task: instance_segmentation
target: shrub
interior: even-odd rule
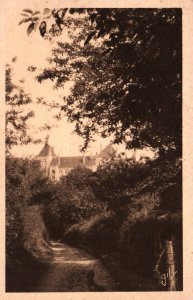
[[[44,190],[46,182],[44,178],[37,162],[26,159],[19,159],[9,156],[11,157],[7,157],[6,166],[6,285],[7,291],[23,291],[29,284],[32,280],[31,275],[31,270],[34,268],[38,268],[39,261],[45,261],[51,258],[52,254],[49,248],[46,229],[44,225],[41,213],[40,205],[33,205],[34,195],[36,196]],[[37,189],[37,179],[39,179],[40,186]]]
[[[82,225],[78,224],[74,225],[67,229],[63,237],[63,240],[69,243],[77,245],[86,249],[97,255],[97,256],[108,252],[109,253],[115,249],[116,245],[116,240],[118,235],[119,225],[120,227],[119,221],[116,217],[116,215],[111,213],[107,213],[105,214],[101,214],[96,216],[92,218],[88,221],[85,221]]]
[[[69,172],[67,176],[61,178],[59,182],[55,186],[52,198],[44,204],[44,218],[45,222],[50,234],[50,237],[57,239],[61,238],[65,230],[70,226],[74,224],[82,222],[89,219],[98,214],[106,211],[106,203],[97,200],[92,187],[90,183],[90,179],[92,175],[91,171],[85,168],[78,167]]]

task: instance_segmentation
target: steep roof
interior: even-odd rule
[[[58,164],[58,157],[54,157],[51,162],[50,166],[53,167],[57,166]]]
[[[49,145],[50,144],[46,143],[45,144],[43,148],[37,156],[38,157],[44,157],[49,156],[50,153],[51,155],[52,156],[56,156],[56,154],[54,152],[54,148]]]
[[[93,157],[87,156],[86,155],[83,159],[83,156],[79,156],[75,157],[62,157],[58,158],[58,157],[53,158],[50,166],[53,167],[57,166],[59,162],[59,168],[75,168],[79,166],[86,167],[91,167],[95,165],[95,159]],[[85,159],[85,164],[84,162]]]
[[[116,151],[115,150],[111,145],[108,145],[100,152],[99,157],[105,158],[109,156],[114,155]]]
[[[38,157],[46,157],[50,155],[54,157],[53,158],[50,166],[53,167],[57,166],[60,168],[75,168],[79,166],[91,167],[96,165],[96,157],[92,156],[86,156],[66,157],[57,157],[55,153],[54,152],[54,148],[49,145],[48,142],[45,142],[45,144],[43,148],[37,156]],[[109,145],[105,147],[98,156],[100,158],[105,158],[114,154],[115,154],[115,152],[114,148],[110,145]]]

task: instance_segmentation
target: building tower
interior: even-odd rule
[[[47,136],[45,140],[45,143],[43,148],[37,156],[37,159],[40,161],[41,167],[44,171],[46,176],[49,176],[49,167],[52,160],[57,155],[54,152],[54,148],[50,146],[48,142],[49,140],[49,136]]]

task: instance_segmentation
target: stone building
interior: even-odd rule
[[[49,145],[48,140],[46,140],[43,148],[37,156],[36,158],[41,162],[42,169],[45,171],[46,176],[48,176],[51,180],[56,181],[62,176],[64,176],[71,170],[79,166],[87,168],[93,170],[91,171],[96,171],[97,168],[101,161],[115,154],[115,151],[111,145],[106,146],[99,154],[93,155],[85,155],[79,156],[63,157],[57,156],[54,151],[54,148]]]

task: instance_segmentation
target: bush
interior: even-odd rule
[[[52,252],[50,248],[49,249],[49,244],[47,231],[42,218],[40,207],[36,205],[37,206],[32,206],[25,208],[27,209],[22,210],[22,215],[23,235],[22,240],[24,249],[26,250],[28,254],[32,256],[32,258],[37,260],[38,261],[49,261],[52,256]]]
[[[147,167],[144,163],[136,162],[132,160],[128,160],[119,158],[108,161],[99,166],[96,172],[93,176],[92,186],[95,193],[98,199],[102,201],[107,202],[110,209],[116,212],[122,206],[129,203],[130,199],[128,191],[134,187],[138,181],[138,180],[143,178],[147,173]]]
[[[55,186],[53,193],[52,199],[45,203],[44,208],[44,219],[49,232],[51,238],[56,239],[61,238],[65,230],[74,224],[83,222],[91,218],[96,215],[106,211],[106,203],[102,202],[97,199],[95,195],[92,187],[90,183],[90,179],[92,176],[92,172],[88,169],[79,167],[70,171],[67,176],[61,178],[59,182]]]
[[[67,229],[63,237],[63,240],[69,243],[77,245],[86,249],[86,250],[91,252],[97,256],[108,252],[109,253],[113,251],[116,247],[116,242],[118,235],[119,225],[120,227],[119,221],[113,213],[107,213],[105,214],[101,214],[96,216],[85,222],[81,226],[80,224],[76,224],[71,227]]]
[[[52,257],[52,253],[49,247],[46,229],[42,217],[40,205],[33,205],[34,196],[42,192],[47,184],[36,161],[32,161],[25,159],[20,159],[11,157],[7,157],[6,172],[6,287],[7,291],[24,291],[34,279],[30,277],[35,267],[38,271],[40,261],[47,261]],[[39,188],[35,188],[37,181],[38,178],[40,184]]]
[[[163,218],[157,218],[153,217],[144,219],[139,219],[132,222],[128,220],[123,223],[120,229],[118,244],[118,249],[122,262],[128,269],[135,270],[140,270],[141,274],[151,277],[153,274],[153,270],[155,266],[158,254],[162,253],[160,248],[160,253],[157,252],[156,244],[158,243],[163,248],[165,244],[165,241],[173,239],[174,243],[175,262],[180,275],[182,270],[182,247],[181,243],[182,239],[181,224],[181,218],[179,214],[178,215],[174,215]],[[179,289],[181,283],[179,281]]]

